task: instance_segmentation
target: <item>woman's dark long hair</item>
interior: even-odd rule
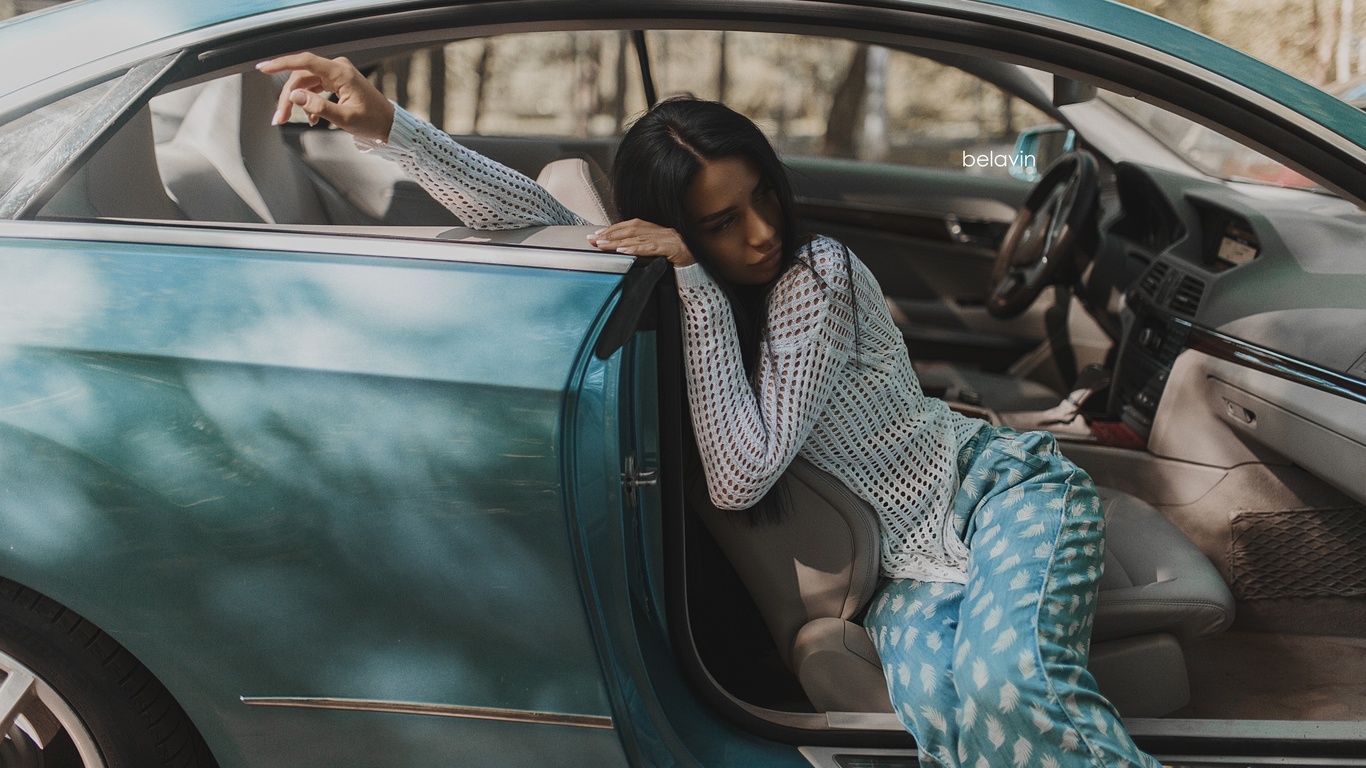
[[[714,278],[728,300],[735,320],[745,372],[752,382],[758,365],[760,345],[766,334],[768,293],[779,277],[799,262],[797,255],[805,239],[798,235],[793,192],[785,169],[768,140],[751,120],[718,102],[678,97],[658,103],[632,125],[622,140],[614,161],[614,201],[621,220],[639,219],[677,230],[698,263]],[[743,157],[753,162],[776,196],[780,211],[781,258],[777,277],[763,286],[735,285],[723,278],[701,241],[684,207],[683,196],[700,172],[704,161]],[[785,486],[781,482],[745,514],[750,524],[779,521],[788,502]]]
[[[622,139],[613,167],[615,205],[622,220],[639,219],[676,230],[699,264],[715,279],[730,303],[735,318],[746,374],[752,378],[758,362],[758,350],[765,333],[767,295],[777,278],[762,286],[733,285],[720,276],[713,259],[702,245],[682,200],[705,162],[729,157],[750,159],[773,190],[779,203],[781,250],[779,277],[795,264],[802,241],[798,236],[794,198],[786,170],[766,137],[751,120],[720,103],[679,96],[657,104],[636,121]]]

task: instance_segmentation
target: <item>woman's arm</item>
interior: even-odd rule
[[[692,419],[712,501],[722,509],[744,509],[758,502],[777,480],[804,443],[823,411],[852,352],[855,321],[847,251],[835,241],[822,238],[809,245],[805,255],[813,270],[796,264],[782,277],[770,296],[767,340],[762,347],[753,388],[745,377],[732,311],[722,291],[698,265],[676,270],[684,324],[685,367]]]
[[[391,103],[346,58],[326,59],[308,52],[262,62],[257,69],[268,74],[289,71],[290,75],[281,92],[271,124],[282,124],[295,104],[303,109],[312,124],[323,118],[352,134],[362,145],[398,163],[434,197],[471,228],[490,230],[546,225],[581,225],[589,223],[566,208],[535,181],[516,171],[463,147],[448,135]],[[334,92],[338,101],[334,104],[320,94]]]
[[[396,106],[395,115],[388,142],[374,145],[376,153],[401,164],[403,170],[472,229],[492,230],[551,225],[587,225],[587,221],[567,209],[544,188],[523,174],[464,147],[447,134]]]

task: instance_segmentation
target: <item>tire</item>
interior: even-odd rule
[[[216,765],[193,723],[160,682],[124,648],[85,619],[48,598],[8,580],[0,579],[0,740],[0,768],[209,768]]]

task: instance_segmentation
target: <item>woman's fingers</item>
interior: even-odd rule
[[[277,108],[271,124],[281,124],[287,120],[293,105],[301,106],[309,117],[310,124],[315,124],[320,117],[361,138],[382,141],[387,140],[392,125],[394,113],[392,105],[349,60],[343,57],[329,60],[308,52],[285,56],[259,63],[257,67],[262,73],[271,74],[288,71],[292,72],[277,101]],[[321,92],[333,92],[337,98],[336,104],[321,97]]]
[[[318,93],[303,89],[295,89],[288,94],[288,98],[291,103],[302,108],[309,118],[310,125],[316,124],[319,117],[339,126],[345,128],[347,123],[346,117],[339,106],[329,101]]]
[[[334,74],[329,61],[314,54],[305,52],[281,57],[261,62],[256,65],[257,69],[266,74],[275,74],[287,71],[291,73],[277,99],[277,108],[272,118],[272,125],[279,125],[287,121],[291,110],[291,102],[290,97],[293,91],[302,88],[310,90],[334,90],[325,81],[325,74]]]
[[[285,71],[300,70],[308,70],[324,75],[334,70],[334,62],[310,52],[300,52],[257,63],[257,69],[268,74],[274,74]]]
[[[294,105],[292,95],[297,90],[302,90],[321,93],[324,89],[321,80],[314,75],[305,71],[295,71],[286,82],[277,98],[277,107],[271,121],[271,125],[282,125],[287,122]]]
[[[591,238],[604,242],[613,242],[620,241],[626,238],[639,236],[651,233],[669,233],[676,237],[674,230],[637,219],[617,223],[596,232]]]
[[[684,266],[693,263],[691,253],[675,230],[639,220],[632,220],[612,225],[589,236],[589,243],[601,249],[636,256],[663,256],[676,266]]]

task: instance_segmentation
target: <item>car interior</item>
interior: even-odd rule
[[[909,47],[891,52],[890,75],[943,70],[997,116],[991,135],[968,137],[949,123],[925,129],[924,145],[862,157],[842,156],[808,137],[779,147],[792,172],[803,226],[847,243],[880,280],[927,392],[991,423],[1056,432],[1066,453],[1101,485],[1109,532],[1089,666],[1101,690],[1130,722],[1259,720],[1309,724],[1366,719],[1366,401],[1365,266],[1360,256],[1366,213],[1322,190],[1287,188],[1244,177],[1218,178],[1154,150],[1152,163],[1087,126],[1120,123],[1152,145],[1154,133],[1124,96],[1107,91],[1075,102],[1053,96],[1072,82],[980,53]],[[782,522],[756,524],[710,505],[702,475],[683,453],[669,466],[684,496],[673,526],[668,498],[657,503],[668,556],[653,561],[669,591],[676,650],[699,688],[741,723],[817,731],[897,731],[876,652],[859,622],[879,581],[876,519],[866,503],[799,458],[786,474]],[[357,149],[346,133],[297,119],[282,127],[268,125],[281,80],[238,65],[166,86],[84,161],[34,217],[47,220],[156,221],[192,228],[240,228],[452,239],[476,237],[394,164]],[[607,174],[623,120],[646,103],[634,89],[610,125],[548,132],[562,105],[544,96],[510,130],[491,112],[453,131],[459,141],[535,178],[591,223],[611,219]],[[1042,178],[980,173],[941,160],[990,146],[1009,154],[1027,127],[1054,138],[1069,130],[1092,168],[1089,182],[1079,165]],[[692,92],[725,100],[729,94],[688,82],[680,60],[691,41],[720,33],[688,29],[634,35],[631,45],[653,57],[658,93]],[[432,108],[419,94],[394,91],[395,61],[428,60],[429,37],[337,47],[417,114]],[[452,40],[444,60],[460,77],[493,81],[485,39]],[[730,56],[761,54],[765,32],[730,32]],[[681,401],[676,362],[660,361],[660,401]],[[790,103],[757,115],[767,129],[780,112],[792,137],[804,116]],[[539,243],[583,250],[580,229],[550,230]],[[805,36],[843,57],[866,56],[870,45]],[[670,332],[666,302],[659,302],[656,335]],[[731,103],[743,112],[752,97],[733,85]],[[610,49],[627,34],[608,29],[597,43]],[[515,233],[476,233],[495,242],[518,242]],[[1054,263],[1047,275],[1034,269],[1045,251]],[[1038,231],[1059,232],[1067,224],[1063,247]]]

